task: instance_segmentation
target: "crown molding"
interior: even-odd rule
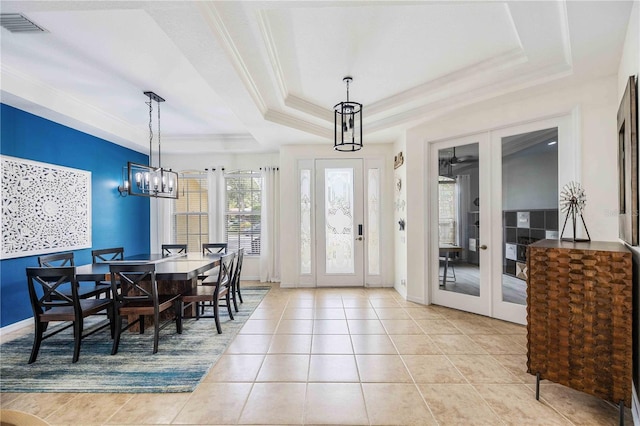
[[[382,114],[392,108],[429,97],[437,96],[439,94],[450,93],[453,87],[463,81],[476,80],[486,77],[493,73],[518,66],[527,62],[527,57],[521,48],[515,48],[504,53],[487,59],[412,88],[398,94],[376,102],[367,106],[367,111],[369,116],[374,116],[378,114]]]
[[[261,32],[262,38],[265,43],[270,64],[272,68],[280,93],[280,97],[285,100],[288,96],[288,89],[281,64],[279,60],[279,56],[277,46],[274,39],[269,21],[265,10],[260,10],[257,14],[257,18],[258,26]]]
[[[512,84],[505,86],[503,81],[498,81],[470,92],[464,91],[425,105],[371,122],[367,123],[366,130],[370,132],[376,132],[391,127],[401,125],[418,120],[422,121],[436,117],[460,108],[491,99],[543,84],[572,75],[573,68],[565,64],[557,64],[537,69],[529,73],[519,74],[517,78],[512,79]]]
[[[231,153],[254,152],[264,151],[264,149],[256,139],[250,134],[211,134],[207,135],[174,135],[163,138],[163,152],[171,154],[180,154],[186,151],[190,153]]]
[[[557,3],[560,17],[560,28],[562,40],[562,44],[564,56],[566,62],[569,66],[573,66],[569,26],[568,17],[567,5],[566,0],[562,0]]]
[[[229,58],[245,87],[249,93],[255,104],[263,115],[267,112],[268,108],[266,103],[246,64],[243,59],[230,34],[219,11],[215,2],[199,2],[198,6],[202,12],[206,21],[212,31],[217,37],[222,47],[227,53]]]
[[[136,127],[124,120],[58,89],[6,65],[0,63],[0,77],[2,84],[3,102],[15,107],[94,136],[117,143],[128,148],[145,153],[146,149],[144,142],[148,136],[143,130]]]
[[[333,131],[332,129],[317,125],[282,112],[274,110],[268,110],[264,117],[266,120],[292,128],[324,138],[329,139],[333,138]]]
[[[329,109],[316,104],[294,95],[288,95],[284,101],[285,106],[299,111],[318,118],[329,123],[333,123],[333,112]]]

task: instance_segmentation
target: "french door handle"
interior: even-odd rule
[[[481,245],[479,248],[482,250],[487,250],[488,246],[487,248],[487,245]]]

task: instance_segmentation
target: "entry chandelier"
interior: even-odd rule
[[[362,104],[355,102],[349,101],[349,84],[353,81],[352,77],[348,76],[342,79],[346,83],[347,97],[347,101],[338,103],[334,107],[334,125],[335,129],[334,145],[334,149],[338,151],[351,152],[358,151],[363,147],[362,134]]]
[[[160,120],[160,103],[165,101],[163,98],[151,91],[145,91],[144,93],[149,99],[146,103],[149,107],[149,164],[145,165],[129,162],[127,166],[127,174],[123,186],[119,186],[120,193],[124,196],[128,194],[136,196],[178,199],[178,174],[170,169],[166,170],[161,167],[161,143]],[[153,130],[152,123],[153,101],[157,103],[158,117],[158,166],[153,166]]]

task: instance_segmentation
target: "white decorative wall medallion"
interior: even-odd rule
[[[0,258],[5,259],[87,248],[91,247],[91,172],[6,156],[0,156],[2,164],[2,238]]]

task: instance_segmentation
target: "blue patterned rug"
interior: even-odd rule
[[[267,293],[270,288],[244,287],[242,291],[244,303],[239,305],[239,312],[234,314],[235,321],[231,321],[226,313],[226,308],[221,309],[222,334],[217,335],[214,319],[184,320],[182,335],[177,335],[173,324],[161,330],[158,353],[152,355],[153,335],[147,329],[143,335],[127,332],[122,334],[118,354],[110,356],[112,344],[107,328],[83,340],[78,363],[72,364],[73,342],[72,327],[43,342],[36,362],[31,365],[27,364],[33,341],[33,333],[21,337],[0,345],[0,392],[61,392],[130,393],[191,392],[215,363]]]

